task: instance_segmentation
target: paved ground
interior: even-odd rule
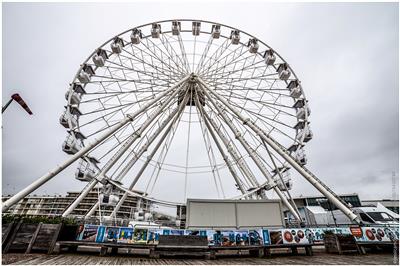
[[[99,265],[135,265],[142,264],[163,265],[167,264],[184,265],[207,265],[211,264],[228,265],[236,264],[258,265],[262,264],[266,265],[277,264],[302,265],[307,264],[337,264],[341,265],[348,264],[390,265],[394,264],[393,254],[387,253],[360,255],[353,254],[341,255],[327,254],[323,252],[315,252],[314,256],[278,254],[274,255],[270,258],[234,257],[236,256],[223,257],[219,257],[215,260],[208,260],[184,258],[180,259],[150,259],[146,257],[124,255],[100,257],[96,254],[71,254],[51,255],[31,254],[27,255],[23,254],[3,254],[2,260],[2,264],[31,264],[35,265],[39,264],[46,265],[80,265],[84,264]]]

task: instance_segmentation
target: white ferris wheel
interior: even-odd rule
[[[65,94],[66,106],[59,123],[67,129],[67,137],[62,146],[63,151],[71,155],[70,159],[45,175],[3,204],[3,211],[40,186],[75,161],[79,160],[75,178],[87,183],[78,197],[62,215],[67,217],[97,184],[103,184],[103,193],[111,197],[114,188],[124,191],[123,198],[115,201],[114,212],[118,211],[124,199],[131,194],[160,204],[171,205],[183,205],[188,197],[209,197],[225,199],[264,199],[277,196],[298,220],[299,213],[290,193],[292,186],[289,172],[295,170],[353,220],[357,218],[342,200],[305,167],[307,160],[304,153],[304,147],[313,137],[309,124],[310,110],[301,83],[291,67],[275,50],[259,39],[239,29],[217,23],[198,20],[181,19],[161,21],[142,25],[118,34],[101,45],[82,63]],[[94,212],[96,204],[88,215]]]

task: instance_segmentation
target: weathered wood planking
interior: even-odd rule
[[[27,252],[34,251],[48,252],[53,246],[55,241],[58,236],[62,224],[42,224],[39,229],[37,234],[35,238],[32,239],[32,246],[30,251],[28,248]]]
[[[8,241],[10,236],[11,236],[12,230],[16,224],[13,221],[12,223],[6,224],[2,224],[2,250],[4,250],[5,246],[6,245]]]
[[[11,251],[16,251],[25,252],[27,249],[34,234],[36,230],[39,225],[37,224],[25,224],[20,222],[15,229],[11,238],[5,250],[5,252]]]

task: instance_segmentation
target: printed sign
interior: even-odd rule
[[[103,242],[106,228],[105,226],[99,226],[98,229],[96,238],[96,242],[99,243]]]
[[[106,229],[104,237],[104,242],[117,242],[118,238],[119,231],[119,227],[106,227]]]
[[[133,237],[132,239],[134,243],[147,243],[147,241],[148,229],[136,228],[133,233]]]
[[[282,240],[283,244],[312,244],[313,242],[313,238],[311,233],[312,232],[308,230],[306,233],[306,229],[300,229],[293,228],[289,229],[283,229],[282,232],[283,239]]]
[[[164,230],[160,229],[149,229],[148,232],[148,242],[146,243],[153,244],[158,244],[159,242],[159,236],[162,235]]]
[[[242,230],[240,231],[235,231],[235,245],[238,246],[246,246],[250,245],[249,238],[249,231],[247,230]]]
[[[83,241],[94,242],[96,241],[97,231],[99,226],[97,225],[92,225],[86,224],[88,225],[84,225],[84,227],[82,231],[79,234],[77,238],[77,240]]]
[[[399,239],[399,229],[396,227],[361,227],[362,232],[362,236],[360,237],[356,237],[355,235],[356,241],[363,242],[392,242]]]
[[[121,227],[118,236],[118,240],[116,240],[120,243],[133,243],[133,228],[129,227]]]
[[[280,230],[270,230],[270,237],[271,245],[279,245],[283,244],[282,231]]]

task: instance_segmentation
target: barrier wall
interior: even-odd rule
[[[393,227],[376,226],[372,227],[359,227],[355,226],[349,227],[302,228],[270,229],[244,230],[192,230],[140,228],[103,226],[87,224],[79,226],[77,240],[95,242],[135,243],[148,244],[158,244],[159,235],[195,235],[206,236],[208,240],[209,246],[225,246],[262,245],[266,246],[271,245],[295,245],[318,244],[323,244],[324,236],[325,232],[330,231],[338,234],[353,235],[358,242],[392,242],[399,239],[399,227]]]

